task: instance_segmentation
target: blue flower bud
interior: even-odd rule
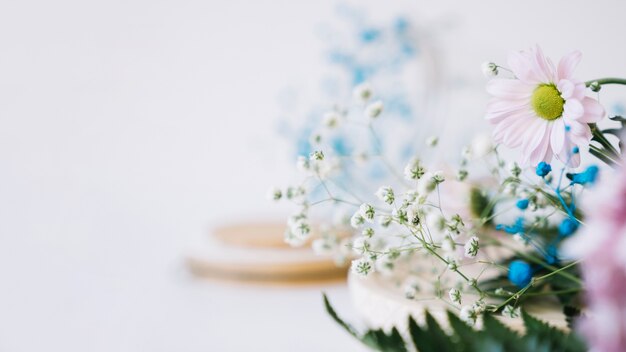
[[[510,263],[509,268],[508,279],[516,286],[521,288],[527,286],[531,282],[532,276],[532,270],[531,266],[527,263],[523,261],[519,260],[515,260]]]
[[[552,169],[550,164],[547,163],[542,161],[542,162],[539,163],[536,168],[536,174],[541,177],[544,177],[550,173]]]
[[[589,184],[593,184],[596,180],[599,169],[597,166],[593,165],[588,167],[585,171],[575,174],[567,174],[567,176],[571,181],[572,184],[578,184],[582,185]]]
[[[544,257],[546,261],[546,263],[550,265],[554,265],[558,263],[559,259],[558,258],[558,250],[556,246],[555,245],[551,245],[547,247],[545,256]]]
[[[529,204],[529,200],[527,199],[521,199],[517,201],[516,206],[518,208],[521,210],[523,210],[527,209]]]
[[[578,154],[580,150],[578,146],[575,146],[572,150],[572,151],[574,154]]]
[[[570,235],[575,232],[578,228],[579,224],[576,220],[569,218],[567,218],[563,220],[559,226],[558,230],[561,237],[566,237]]]

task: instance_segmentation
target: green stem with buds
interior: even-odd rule
[[[607,78],[603,78],[592,80],[585,82],[585,85],[588,87],[595,82],[599,85],[613,84],[626,85],[626,79],[622,78],[608,77]]]

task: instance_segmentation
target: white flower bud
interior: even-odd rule
[[[510,305],[507,305],[503,308],[502,315],[509,318],[517,318],[521,316],[521,311],[520,307],[514,308],[514,307]]]
[[[370,104],[366,107],[365,112],[368,117],[373,119],[378,117],[382,112],[384,107],[382,102],[381,101],[377,101]]]
[[[477,255],[479,247],[479,241],[477,237],[473,235],[467,242],[464,247],[465,251],[465,256],[469,258],[475,257]]]
[[[304,156],[298,156],[296,164],[296,166],[298,170],[303,172],[308,171],[311,169],[311,165],[309,159]]]
[[[404,283],[404,293],[406,298],[409,299],[415,299],[419,291],[419,286],[416,280],[411,278]]]
[[[413,158],[405,167],[404,171],[404,175],[407,180],[418,180],[425,174],[426,170],[421,164],[420,160],[416,158]]]
[[[333,111],[325,114],[324,113],[323,122],[324,126],[325,126],[332,129],[338,126],[340,122],[341,116],[339,113]]]
[[[434,147],[437,146],[438,142],[438,137],[434,136],[431,136],[426,139],[426,145],[430,147]]]
[[[367,276],[374,269],[371,261],[365,258],[361,258],[359,259],[353,260],[351,266],[351,270],[352,272],[361,276]]]
[[[495,63],[491,62],[484,62],[481,66],[482,71],[484,76],[488,78],[494,77],[499,74],[498,67]]]
[[[392,204],[395,200],[395,196],[393,190],[390,186],[381,186],[375,194],[378,198],[388,204]]]
[[[361,214],[358,210],[351,218],[350,221],[351,226],[354,228],[358,228],[365,223],[366,219]]]
[[[451,288],[449,292],[449,297],[451,301],[460,305],[461,303],[461,293],[458,289],[454,288]]]
[[[326,239],[320,238],[315,240],[312,243],[312,248],[314,252],[316,255],[325,256],[331,255],[333,252],[334,247],[332,243]]]
[[[283,195],[281,190],[275,187],[271,187],[268,191],[266,197],[270,200],[277,201],[281,199]]]
[[[353,95],[354,99],[358,101],[363,103],[368,101],[371,97],[373,93],[371,87],[369,83],[365,82],[357,86],[353,89]]]
[[[310,154],[310,160],[315,161],[320,161],[324,160],[324,153],[321,151],[315,151]]]
[[[360,206],[359,211],[359,212],[364,218],[370,222],[374,219],[375,213],[375,209],[369,204],[364,203]]]
[[[478,317],[478,315],[472,306],[467,305],[462,307],[459,316],[460,319],[470,326],[474,326]]]

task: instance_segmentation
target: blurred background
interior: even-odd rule
[[[473,132],[485,131],[482,114],[487,98],[480,66],[483,61],[505,62],[507,52],[539,44],[554,60],[576,48],[585,53],[577,75],[587,79],[625,73],[626,51],[619,38],[626,30],[623,14],[626,4],[618,0],[586,1],[465,2],[449,1],[278,1],[7,1],[0,1],[0,351],[278,351],[363,350],[323,313],[320,291],[326,291],[348,316],[350,303],[344,283],[293,286],[263,285],[198,279],[189,273],[185,259],[211,251],[208,234],[217,226],[245,221],[284,221],[289,207],[268,205],[265,195],[268,187],[294,181],[295,138],[282,125],[298,126],[308,108],[330,103],[325,78],[333,73],[328,57],[329,42],[341,46],[332,32],[351,33],[346,8],[376,25],[388,24],[400,16],[420,28],[420,43],[431,60],[416,77],[422,94],[435,90],[439,105],[421,126],[443,126],[442,144],[457,147],[469,141]],[[605,103],[619,111],[608,93]]]

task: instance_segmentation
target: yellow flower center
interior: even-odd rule
[[[546,120],[554,120],[562,116],[565,100],[560,95],[560,93],[554,84],[542,84],[535,89],[531,98],[531,104],[536,114],[540,117]]]

